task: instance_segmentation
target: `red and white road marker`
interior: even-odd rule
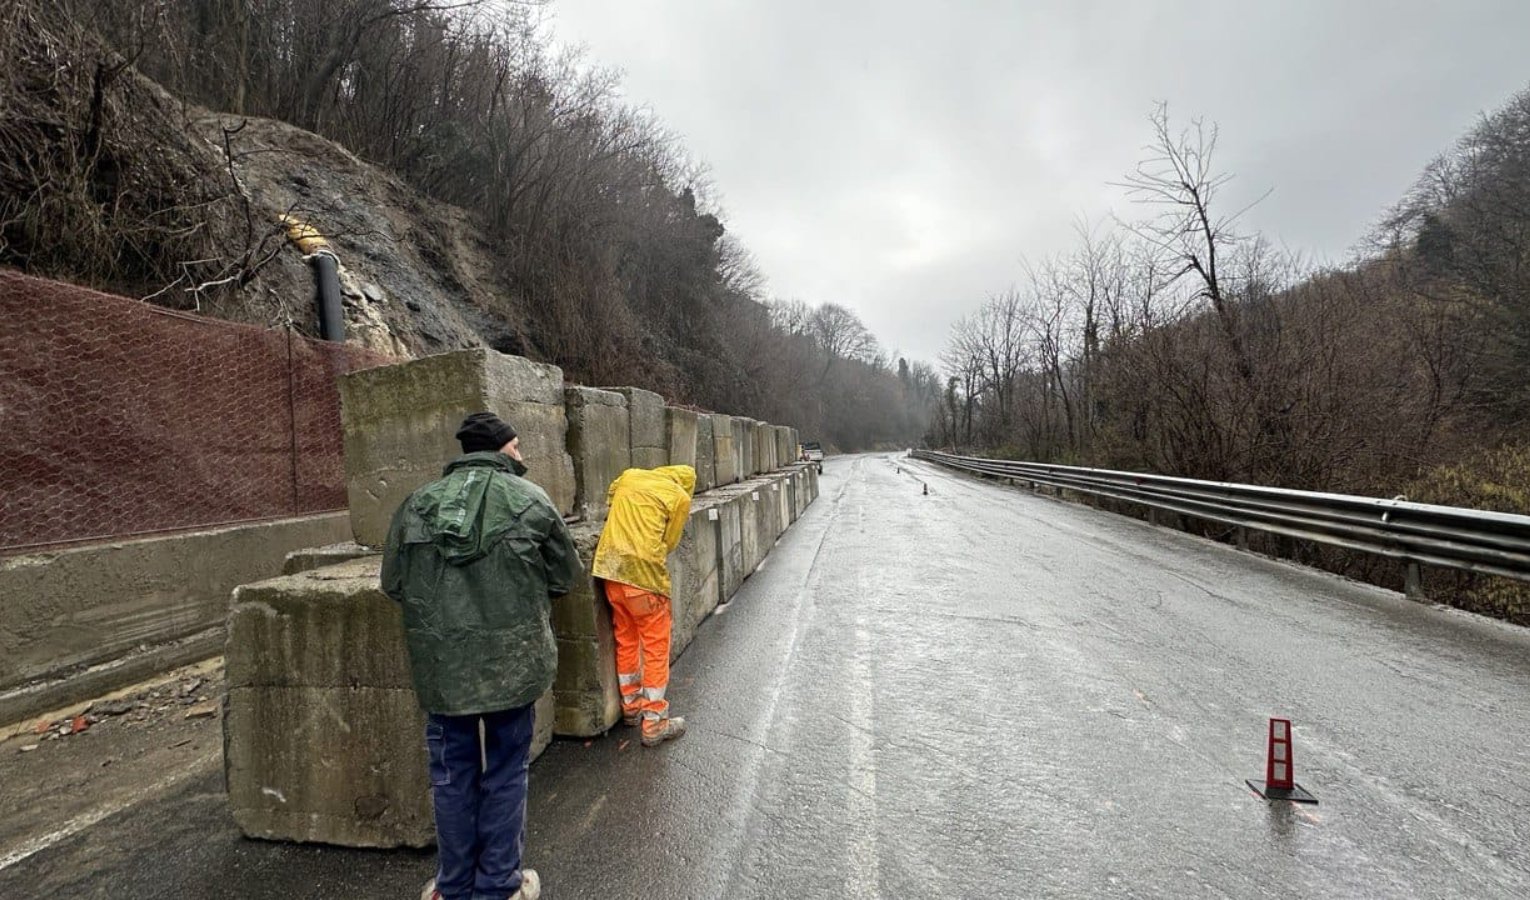
[[[1293,736],[1290,719],[1270,718],[1267,751],[1266,776],[1264,780],[1247,779],[1246,784],[1266,800],[1286,800],[1299,803],[1318,804],[1317,799],[1294,781]]]

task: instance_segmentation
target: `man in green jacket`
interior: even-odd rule
[[[557,649],[550,624],[550,598],[569,592],[582,572],[576,549],[563,519],[542,489],[521,477],[527,472],[513,428],[489,412],[469,415],[456,435],[464,454],[447,465],[442,478],[415,491],[394,514],[384,552],[382,586],[401,605],[415,691],[428,717],[426,736],[439,855],[437,876],[424,886],[423,900],[538,900],[541,885],[535,871],[522,868],[529,754],[533,730],[533,704],[554,682]]]

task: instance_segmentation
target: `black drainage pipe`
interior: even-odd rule
[[[321,339],[328,341],[344,342],[345,338],[345,326],[342,305],[342,295],[338,271],[339,261],[331,252],[319,251],[310,257],[314,270],[317,289],[316,299],[318,310]]]

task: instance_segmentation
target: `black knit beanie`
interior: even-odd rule
[[[470,453],[486,451],[498,451],[516,437],[516,433],[511,426],[489,411],[470,414],[463,422],[455,437],[460,443],[464,453]]]

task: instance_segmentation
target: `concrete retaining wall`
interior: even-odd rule
[[[285,556],[295,549],[340,541],[350,533],[348,516],[337,513],[94,545],[0,559],[0,704],[0,725],[96,696],[179,665],[218,654],[230,593],[237,585],[280,571]]]

